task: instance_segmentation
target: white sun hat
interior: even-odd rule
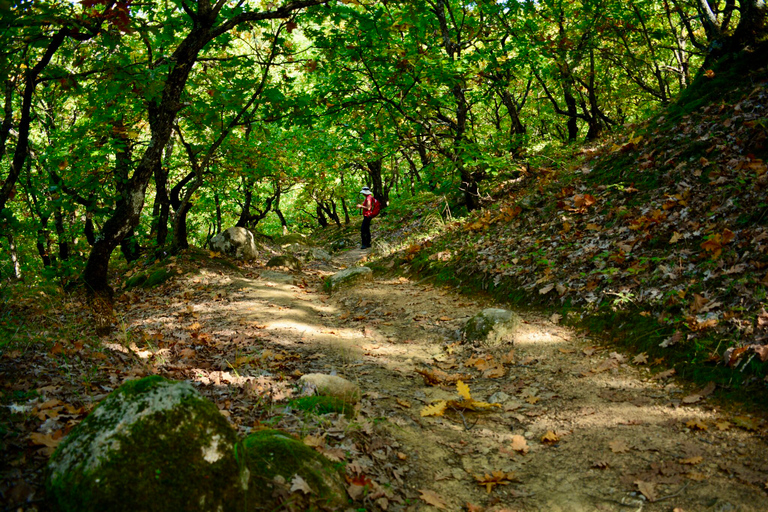
[[[366,195],[371,195],[372,193],[370,190],[370,188],[366,186],[365,188],[364,186],[360,192],[360,193]]]

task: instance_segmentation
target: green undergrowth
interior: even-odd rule
[[[155,259],[139,262],[131,268],[116,266],[115,273],[123,276],[122,288],[129,289],[136,287],[152,288],[167,282],[175,276],[190,273],[197,273],[203,268],[240,272],[239,267],[228,258],[223,256],[218,256],[208,250],[190,247],[177,256],[171,256],[160,259]]]
[[[322,415],[331,413],[342,414],[348,417],[352,417],[354,410],[353,406],[338,398],[328,396],[316,395],[296,399],[289,402],[290,406],[298,410],[310,412],[315,414]]]

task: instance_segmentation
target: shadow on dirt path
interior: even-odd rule
[[[323,278],[366,257],[366,251],[349,251],[330,263],[312,265],[299,274],[259,269],[239,278],[223,274],[196,278],[220,299],[188,305],[199,324],[205,324],[214,340],[229,335],[230,341],[221,343],[217,370],[197,368],[194,378],[232,396],[227,413],[244,432],[262,420],[248,418],[249,393],[226,390],[239,384],[252,393],[271,392],[273,420],[303,436],[323,440],[320,450],[346,461],[352,484],[373,481],[369,499],[361,498],[369,509],[409,510],[466,509],[571,511],[594,510],[767,510],[768,460],[765,440],[749,430],[757,424],[752,418],[725,416],[703,396],[684,391],[672,380],[653,375],[642,358],[632,362],[549,320],[528,315],[510,343],[493,351],[461,343],[459,331],[466,319],[488,305],[444,289],[399,278],[384,278],[328,296],[320,291]],[[281,399],[291,396],[291,376],[312,372],[335,373],[359,384],[365,394],[354,421],[343,425],[309,426],[281,409]],[[423,417],[419,412],[436,399],[457,400],[456,382],[429,386],[417,370],[443,375],[463,375],[475,399],[500,404],[489,412],[447,411],[443,416]],[[337,433],[339,428],[358,429],[366,440]],[[242,355],[232,354],[231,340],[245,341]],[[289,377],[274,382],[277,369]],[[147,329],[164,329],[154,321]]]
[[[263,427],[280,427],[300,437],[328,457],[345,464],[353,510],[618,511],[768,511],[768,451],[758,419],[724,412],[706,400],[707,391],[683,390],[658,363],[628,358],[546,318],[527,315],[509,343],[490,351],[461,341],[460,330],[468,318],[491,304],[401,277],[386,277],[329,295],[321,291],[324,278],[369,256],[367,251],[346,251],[332,262],[313,262],[297,273],[257,265],[235,269],[204,268],[181,275],[162,287],[125,293],[123,330],[112,340],[102,340],[100,351],[68,367],[65,379],[55,364],[10,367],[6,375],[23,385],[23,373],[37,367],[36,381],[49,382],[38,402],[56,398],[67,403],[84,402],[83,412],[125,380],[153,373],[190,381],[216,404],[242,435]],[[301,392],[296,379],[306,373],[336,374],[357,383],[365,393],[353,416],[312,414],[295,409],[289,401]],[[466,382],[474,399],[497,404],[486,411],[458,411],[449,406],[441,416],[423,416],[422,411],[436,400],[458,400],[456,379]],[[33,454],[38,463],[53,449]],[[97,354],[104,363],[92,364]]]

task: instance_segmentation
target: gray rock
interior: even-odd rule
[[[326,289],[332,293],[342,288],[364,282],[373,281],[373,273],[371,269],[367,267],[354,267],[340,271],[327,278],[325,283]]]
[[[301,271],[301,263],[299,259],[294,256],[290,254],[286,254],[272,257],[267,263],[267,267],[286,267],[294,271]]]
[[[232,227],[211,238],[209,243],[211,250],[218,251],[236,259],[247,260],[252,260],[258,257],[258,252],[253,234],[245,228],[239,227]]]
[[[341,377],[331,375],[315,373],[303,375],[299,380],[303,384],[308,385],[315,389],[318,395],[332,396],[353,404],[359,401],[361,394],[359,386]]]
[[[59,510],[66,512],[157,510],[162,511],[234,511],[243,509],[248,476],[235,459],[234,448],[237,439],[235,431],[222,416],[215,405],[202,397],[189,383],[167,381],[157,375],[125,384],[112,393],[66,437],[49,461],[46,484],[47,494]]]
[[[327,262],[333,259],[331,255],[327,252],[320,248],[312,247],[305,253],[305,259],[308,261],[315,261],[315,260]]]
[[[519,316],[511,311],[495,308],[489,308],[482,311],[468,320],[464,327],[463,332],[464,339],[471,342],[478,342],[488,347],[494,347],[506,343],[512,344],[515,331],[519,326],[521,321]]]

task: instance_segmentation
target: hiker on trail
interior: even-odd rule
[[[361,249],[367,249],[371,247],[371,237],[370,228],[371,220],[375,217],[378,212],[377,205],[378,201],[374,198],[370,188],[366,186],[362,188],[360,193],[365,196],[365,198],[362,204],[357,204],[357,208],[362,209],[363,219],[361,227],[361,237],[362,241],[361,245]]]

